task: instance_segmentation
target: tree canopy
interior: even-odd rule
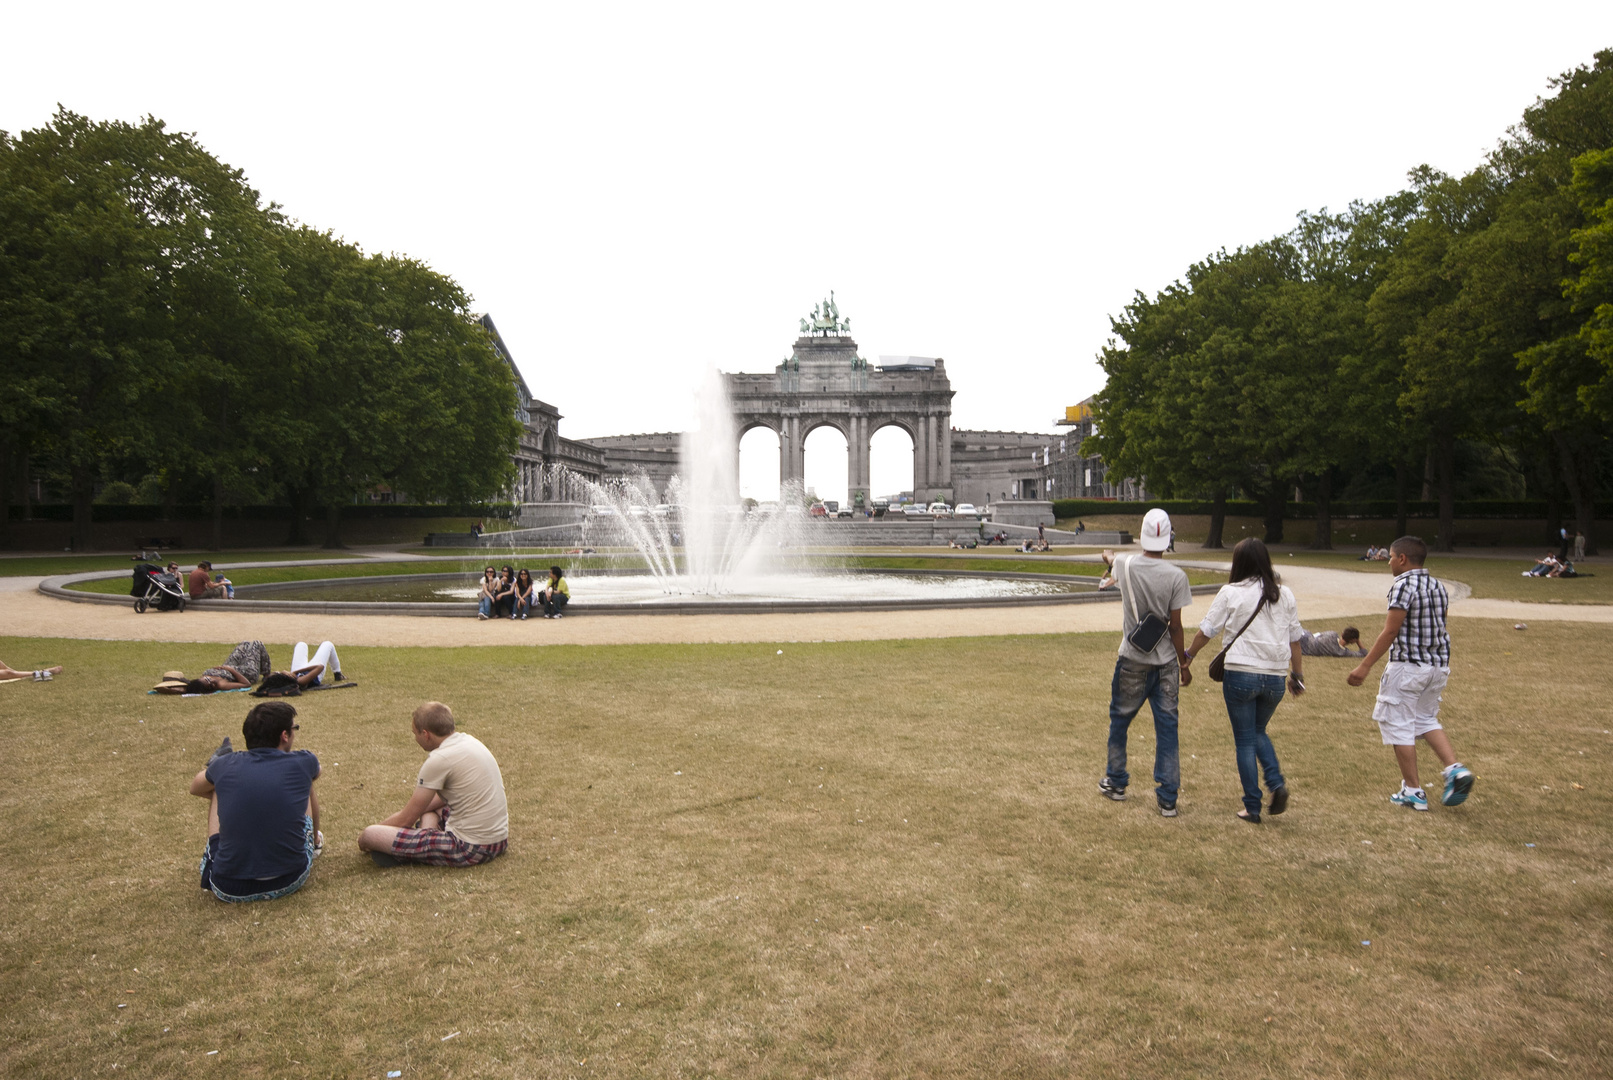
[[[155,479],[168,488],[206,486],[217,514],[228,497],[326,505],[334,543],[340,504],[383,484],[423,501],[488,499],[508,487],[519,430],[511,375],[470,313],[470,299],[452,279],[407,256],[367,255],[355,245],[290,220],[188,134],[169,132],[161,120],[96,122],[61,108],[46,126],[13,137],[0,131],[0,345],[9,391],[0,402],[0,491],[10,492],[14,461],[21,455],[42,459],[72,495],[75,547],[89,548],[92,498],[105,482]]]
[[[1115,337],[1098,357],[1109,379],[1093,404],[1099,432],[1088,443],[1108,464],[1165,495],[1224,498],[1233,490],[1268,501],[1267,539],[1281,539],[1281,504],[1296,487],[1310,494],[1318,510],[1317,546],[1331,547],[1330,505],[1335,489],[1372,473],[1393,477],[1403,519],[1409,481],[1418,468],[1440,503],[1439,548],[1453,546],[1457,459],[1465,446],[1488,449],[1549,501],[1564,491],[1594,551],[1595,492],[1610,462],[1609,419],[1613,417],[1613,50],[1603,50],[1592,63],[1551,80],[1552,95],[1535,102],[1479,168],[1457,178],[1423,166],[1410,171],[1408,188],[1381,199],[1353,203],[1343,214],[1302,213],[1293,231],[1262,243],[1211,256],[1153,298],[1139,294],[1112,323]],[[1220,544],[1220,515],[1212,522],[1211,545]]]

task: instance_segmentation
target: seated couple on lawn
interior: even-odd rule
[[[222,664],[207,669],[196,679],[185,681],[181,692],[189,694],[208,694],[257,686],[262,679],[264,690],[273,693],[275,687],[303,689],[324,684],[327,671],[334,683],[344,681],[334,643],[324,640],[311,656],[307,642],[299,642],[294,646],[292,666],[288,671],[273,671],[266,646],[260,641],[247,641],[239,643]],[[179,689],[168,685],[179,681],[170,673],[156,689],[173,692]]]
[[[294,747],[300,728],[295,707],[283,700],[256,704],[242,724],[246,750],[236,751],[227,737],[190,784],[190,794],[209,800],[207,838],[200,867],[201,886],[225,903],[270,900],[293,894],[306,883],[315,858],[324,851],[319,802],[312,788],[322,771],[315,754]],[[491,752],[475,737],[456,731],[451,711],[443,703],[429,702],[414,711],[414,740],[428,753],[413,796],[400,812],[362,831],[358,843],[379,865],[390,866],[412,861],[466,868],[503,855],[508,844],[508,814],[501,772]]]
[[[530,571],[523,567],[517,574],[506,564],[499,573],[490,566],[485,569],[478,596],[479,618],[484,619],[505,617],[524,620],[531,611],[540,608],[545,618],[562,618],[570,597],[562,566],[550,566],[548,579],[541,585],[535,583]]]

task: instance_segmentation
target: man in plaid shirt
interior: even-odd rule
[[[1446,620],[1449,601],[1445,588],[1424,569],[1428,546],[1419,538],[1408,536],[1395,541],[1390,548],[1389,569],[1396,575],[1388,594],[1388,616],[1384,629],[1362,661],[1346,678],[1350,686],[1361,686],[1375,663],[1387,651],[1389,656],[1373,712],[1385,745],[1392,745],[1403,776],[1401,789],[1389,798],[1392,803],[1418,811],[1428,811],[1427,795],[1420,786],[1415,741],[1420,737],[1441,759],[1445,784],[1441,801],[1445,806],[1455,806],[1466,800],[1474,782],[1473,773],[1458,761],[1436,715],[1449,675],[1450,648]]]

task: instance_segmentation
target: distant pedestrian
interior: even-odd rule
[[[1045,542],[1045,528],[1044,524],[1039,522],[1037,526],[1038,536],[1038,540]]]
[[[1428,811],[1427,797],[1419,782],[1415,740],[1422,738],[1443,763],[1444,788],[1441,803],[1452,807],[1466,801],[1475,777],[1457,758],[1436,716],[1450,672],[1450,644],[1446,621],[1449,597],[1441,583],[1424,570],[1427,548],[1422,539],[1406,536],[1391,543],[1389,569],[1396,575],[1388,594],[1388,616],[1385,627],[1366,657],[1347,677],[1348,685],[1361,686],[1376,661],[1387,651],[1390,657],[1381,681],[1373,716],[1379,725],[1384,744],[1393,746],[1402,775],[1402,788],[1389,798],[1392,803],[1419,811]]]
[[[1560,527],[1560,548],[1557,557],[1561,563],[1567,561],[1569,557],[1570,539],[1566,527]]]
[[[1167,512],[1155,507],[1144,518],[1140,535],[1141,556],[1118,556],[1108,549],[1102,554],[1122,592],[1123,634],[1112,680],[1107,765],[1098,790],[1111,800],[1124,801],[1129,780],[1126,751],[1128,727],[1147,700],[1154,719],[1156,742],[1154,775],[1156,799],[1162,816],[1176,817],[1180,775],[1178,740],[1179,688],[1185,661],[1181,611],[1191,603],[1191,592],[1186,572],[1163,559],[1171,528]]]
[[[1585,558],[1586,546],[1587,544],[1585,536],[1581,530],[1576,529],[1573,546],[1573,557],[1576,562],[1581,561]]]

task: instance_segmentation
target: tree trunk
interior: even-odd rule
[[[1220,550],[1224,548],[1223,535],[1226,512],[1226,505],[1227,493],[1225,488],[1220,488],[1215,491],[1208,535],[1202,548],[1209,550]]]
[[[1266,498],[1265,515],[1265,535],[1264,540],[1267,546],[1283,542],[1284,526],[1284,516],[1287,500],[1286,484],[1274,478]]]
[[[1455,437],[1451,434],[1441,434],[1437,440],[1435,450],[1438,474],[1439,521],[1435,550],[1442,552],[1454,552]]]
[[[1395,539],[1407,535],[1408,529],[1408,502],[1412,463],[1408,461],[1402,461],[1396,464],[1396,520]]]
[[[339,500],[333,497],[328,502],[326,508],[326,533],[323,547],[328,549],[343,548],[340,533],[340,520],[341,504]]]
[[[170,476],[165,476],[161,516],[162,521],[167,522],[172,520],[177,498],[177,481]]]
[[[215,472],[212,485],[211,528],[211,542],[210,551],[222,551],[222,523],[225,493],[223,478],[220,473]]]
[[[1577,446],[1566,436],[1553,432],[1553,436],[1562,457],[1564,478],[1573,504],[1576,529],[1586,537],[1586,552],[1587,556],[1597,554],[1593,529],[1595,513],[1594,499],[1595,451],[1582,444]],[[1557,543],[1561,533],[1556,533],[1552,543]],[[1571,537],[1568,546],[1571,552],[1574,545]]]
[[[1315,537],[1311,546],[1315,550],[1333,550],[1332,538],[1333,526],[1331,510],[1331,497],[1333,482],[1333,469],[1327,468],[1319,475],[1315,490],[1316,510],[1316,524]]]
[[[94,488],[94,476],[89,467],[75,464],[70,469],[72,492],[73,520],[71,530],[71,545],[74,552],[86,552],[94,550],[92,526],[92,508]]]
[[[1434,442],[1430,442],[1427,447],[1423,464],[1421,493],[1420,500],[1425,503],[1432,500],[1436,486],[1436,451]]]
[[[11,537],[9,526],[9,512],[13,490],[15,463],[18,457],[12,442],[0,442],[0,545],[9,546]]]
[[[1558,541],[1563,520],[1563,510],[1562,487],[1555,470],[1547,470],[1547,502],[1545,532],[1545,541],[1555,547]]]
[[[305,545],[309,543],[305,526],[309,503],[308,489],[300,486],[291,486],[288,490],[291,512],[291,522],[286,541],[286,545]]]
[[[23,521],[31,521],[33,502],[30,480],[31,468],[31,456],[25,445],[20,457],[21,499],[22,512],[21,516]]]

